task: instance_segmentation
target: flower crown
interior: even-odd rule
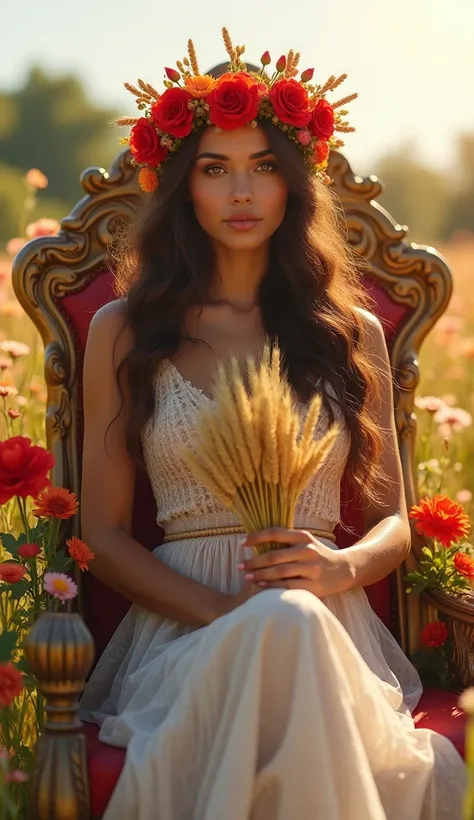
[[[216,79],[210,75],[200,73],[193,40],[188,40],[188,56],[177,62],[177,69],[166,68],[165,91],[161,94],[151,85],[139,79],[136,87],[126,82],[125,87],[135,96],[138,109],[144,113],[139,118],[123,117],[115,121],[120,126],[133,126],[129,137],[120,141],[129,145],[133,164],[141,169],[138,177],[140,188],[148,193],[156,190],[166,160],[177,151],[190,133],[208,125],[213,125],[220,130],[231,130],[247,125],[255,128],[260,120],[268,120],[285,133],[297,145],[315,176],[325,184],[332,182],[326,173],[330,150],[345,144],[334,134],[355,131],[345,120],[348,112],[343,107],[358,96],[349,95],[331,104],[326,99],[326,93],[334,90],[345,80],[347,75],[331,76],[324,85],[311,85],[314,69],[306,69],[296,81],[300,55],[290,50],[287,56],[280,57],[270,77],[265,71],[272,61],[267,50],[262,56],[260,72],[249,72],[242,58],[246,47],[233,45],[227,29],[223,28],[222,33],[226,50],[230,60],[227,73]]]

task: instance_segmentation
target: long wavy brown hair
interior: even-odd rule
[[[347,242],[342,208],[334,194],[312,178],[300,152],[283,133],[268,123],[262,123],[289,191],[285,216],[281,225],[272,237],[268,269],[260,285],[259,300],[264,329],[271,343],[277,341],[284,356],[288,377],[298,396],[305,402],[314,391],[318,380],[331,385],[343,412],[351,437],[351,445],[346,472],[361,495],[373,503],[380,503],[382,438],[375,419],[371,416],[367,401],[369,394],[379,389],[378,377],[361,342],[363,318],[357,307],[373,307],[361,282],[360,263]],[[184,319],[191,306],[203,304],[210,291],[213,273],[213,257],[210,239],[199,225],[188,197],[188,179],[196,154],[199,137],[197,132],[186,139],[179,152],[168,161],[161,183],[133,230],[132,238],[122,242],[116,269],[116,293],[124,299],[125,322],[134,333],[134,347],[118,367],[117,378],[122,397],[125,389],[133,398],[134,411],[127,430],[127,447],[133,458],[141,464],[140,433],[154,411],[154,380],[158,361],[165,357],[173,357],[185,336]]]

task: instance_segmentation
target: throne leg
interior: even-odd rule
[[[78,700],[84,688],[86,677],[92,665],[94,650],[92,637],[78,614],[44,613],[38,618],[25,643],[25,652],[32,671],[38,680],[38,689],[44,697],[46,715],[42,735],[37,743],[35,766],[31,784],[29,820],[90,820],[90,802],[85,739],[81,723],[77,718]]]

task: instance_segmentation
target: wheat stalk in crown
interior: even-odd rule
[[[295,404],[290,385],[280,372],[280,350],[266,347],[259,367],[251,357],[247,359],[249,390],[245,387],[236,359],[232,359],[230,371],[219,365],[216,380],[213,406],[203,406],[198,415],[194,448],[183,452],[184,459],[195,475],[223,506],[233,511],[248,532],[253,532],[276,526],[292,528],[298,498],[328,456],[338,432],[338,426],[334,423],[320,439],[314,439],[322,403],[321,396],[317,393],[310,402],[304,422]],[[266,544],[253,549],[264,552],[282,546],[278,544]]]

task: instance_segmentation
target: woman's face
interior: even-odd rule
[[[212,126],[204,131],[199,143],[195,162],[191,172],[189,191],[197,220],[203,229],[216,243],[233,250],[252,250],[268,240],[280,225],[285,215],[288,188],[277,166],[276,159],[263,129],[246,127],[220,133]]]

